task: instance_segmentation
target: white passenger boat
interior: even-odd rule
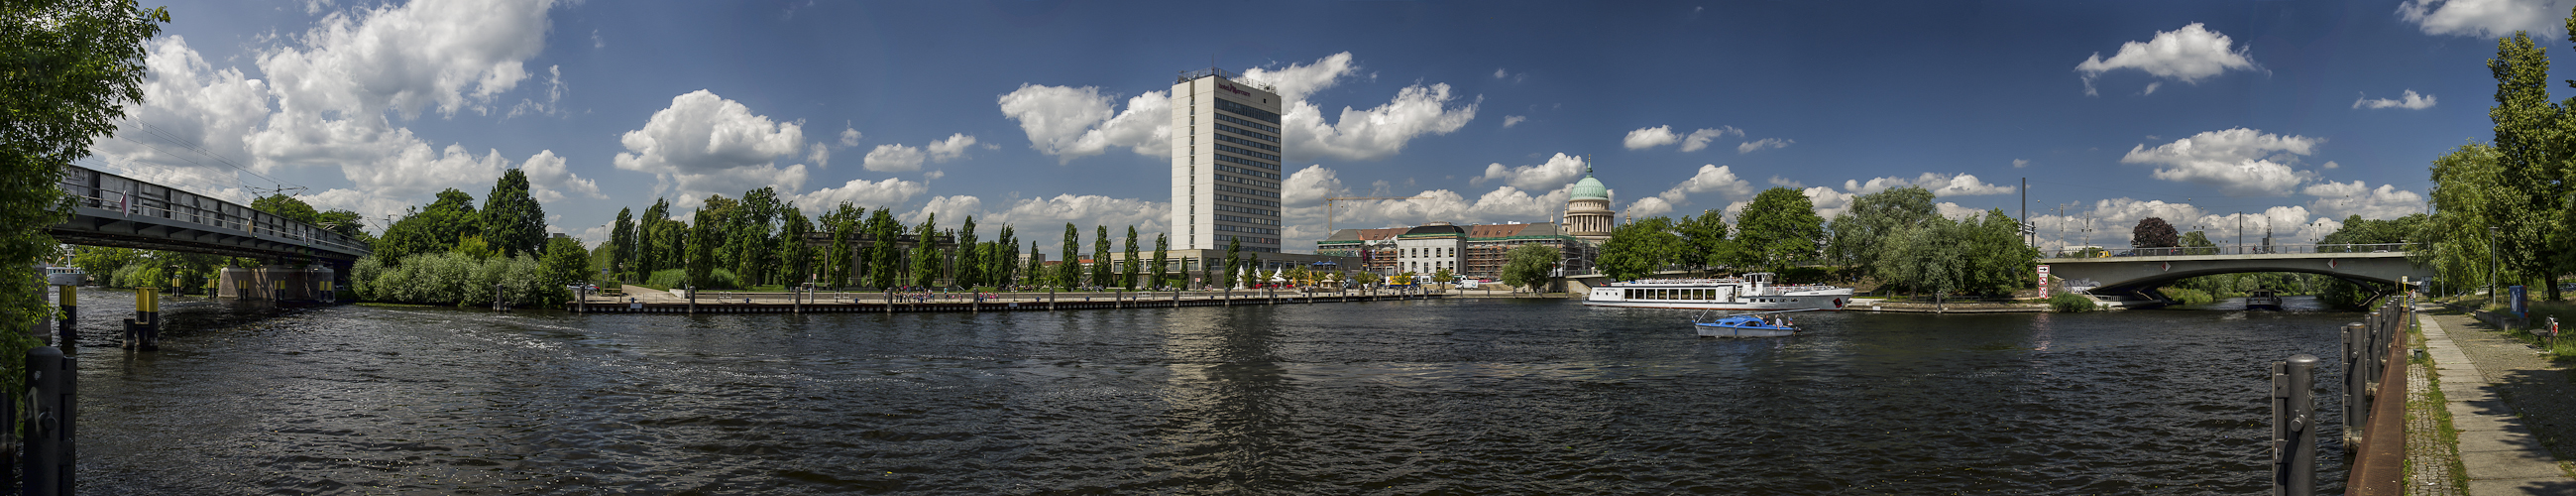
[[[1604,287],[1593,288],[1586,298],[1585,305],[1619,307],[1766,311],[1779,310],[1813,310],[1836,311],[1849,304],[1854,294],[1851,288],[1820,285],[1777,285],[1773,273],[1750,273],[1738,278],[1700,279],[1660,279],[1614,282]]]

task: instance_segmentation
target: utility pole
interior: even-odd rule
[[[2028,189],[2026,176],[2020,180],[2019,220],[2022,225],[2020,227],[2026,238],[2026,244],[2035,245],[2035,228],[2028,223],[2027,212],[2028,200],[2027,195]]]

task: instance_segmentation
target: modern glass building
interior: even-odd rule
[[[1239,239],[1242,253],[1279,253],[1281,225],[1281,99],[1275,90],[1265,85],[1237,80],[1235,75],[1215,68],[1182,73],[1172,89],[1172,203],[1170,224],[1175,249],[1221,250]]]

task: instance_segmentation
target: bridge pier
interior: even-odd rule
[[[230,295],[236,299],[279,301],[329,301],[325,295],[335,287],[332,283],[340,272],[322,264],[301,269],[277,265],[256,268],[226,267],[218,275],[217,294]]]

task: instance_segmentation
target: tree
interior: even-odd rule
[[[1627,223],[1614,228],[1611,237],[1602,243],[1595,268],[1614,280],[1631,280],[1651,275],[1672,259],[1672,254],[1684,245],[1682,238],[1671,232],[1672,220],[1664,217],[1652,217]]]
[[[621,208],[614,220],[609,241],[601,248],[607,251],[607,267],[620,280],[631,280],[635,278],[626,271],[633,270],[630,260],[635,252],[636,236],[630,208]]]
[[[2490,108],[2496,176],[2486,200],[2491,203],[2486,224],[2501,227],[2494,236],[2495,256],[2503,271],[2516,276],[2516,280],[2533,280],[2564,272],[2563,248],[2567,238],[2562,225],[2566,209],[2566,162],[2573,158],[2567,142],[2570,125],[2566,107],[2548,101],[2549,60],[2526,33],[2520,32],[2498,40],[2497,56],[2487,62],[2496,83],[2495,105]],[[2543,283],[2550,301],[2560,298],[2555,284]]]
[[[548,287],[558,287],[587,281],[592,268],[589,263],[588,251],[579,241],[568,237],[551,237],[547,242],[540,265]]]
[[[911,286],[924,288],[934,286],[940,274],[940,259],[935,240],[937,232],[935,227],[936,213],[928,213],[915,230],[915,244],[912,253]]]
[[[2133,229],[2132,238],[2132,247],[2137,248],[2163,248],[2180,246],[2180,239],[2175,228],[2159,217],[2147,217],[2139,221]]]
[[[1773,187],[1757,195],[1739,217],[1733,252],[1728,258],[1729,264],[1738,267],[1759,267],[1775,273],[1816,257],[1819,252],[1818,245],[1823,235],[1822,219],[1815,214],[1812,201],[1798,190],[1784,187]]]
[[[670,205],[666,199],[657,198],[656,202],[645,210],[639,221],[638,229],[640,239],[636,240],[637,251],[632,269],[640,280],[650,277],[653,272],[674,267],[673,261],[679,258],[669,254],[677,252],[678,239],[666,236],[666,224],[670,223]]]
[[[1697,217],[1686,216],[1677,223],[1676,228],[1681,238],[1681,250],[1674,254],[1676,262],[1695,270],[1704,270],[1719,263],[1719,254],[1727,239],[1728,227],[1723,218],[1723,211],[1707,210]]]
[[[1019,272],[1019,249],[1014,228],[1007,224],[1002,227],[999,235],[995,241],[996,249],[991,263],[993,268],[992,278],[997,286],[1007,287],[1017,284]]]
[[[539,253],[546,243],[545,214],[542,208],[530,194],[528,179],[521,169],[511,169],[504,172],[484,199],[479,225],[485,240],[507,255]]]
[[[321,213],[305,202],[281,193],[274,193],[253,200],[250,205],[252,209],[285,218],[300,223],[315,224]]]
[[[1563,256],[1555,247],[1543,244],[1526,244],[1514,248],[1506,254],[1506,262],[1501,272],[1503,282],[1516,288],[1526,288],[1537,289],[1549,279],[1549,272],[1558,265]]]
[[[0,292],[0,331],[0,386],[10,388],[23,386],[25,352],[40,344],[35,335],[19,328],[50,312],[42,291],[21,290],[41,284],[41,274],[28,262],[53,256],[58,245],[46,229],[68,218],[73,205],[60,187],[62,170],[88,155],[93,140],[113,134],[117,122],[127,116],[124,105],[143,101],[145,42],[153,38],[170,19],[167,8],[142,9],[131,1],[33,1],[0,3],[0,54],[7,59],[0,73],[0,125],[0,261],[0,285],[15,289]]]
[[[813,230],[810,220],[791,203],[782,208],[781,232],[778,238],[782,277],[777,281],[782,284],[797,285],[809,281],[814,273],[813,261],[815,252],[808,243],[807,234]]]
[[[774,188],[764,187],[746,192],[731,216],[731,239],[726,247],[730,248],[732,267],[745,286],[753,286],[784,281],[779,269],[785,268],[778,249],[782,247],[773,234],[779,231],[777,224],[784,217],[783,211],[789,208],[778,199]]]
[[[1080,285],[1081,266],[1076,256],[1079,252],[1078,228],[1072,223],[1066,223],[1063,242],[1063,249],[1060,253],[1063,260],[1059,265],[1056,276],[1058,285],[1069,291]]]
[[[956,265],[955,285],[969,288],[985,284],[983,273],[988,250],[978,242],[975,231],[976,226],[972,215],[966,217],[958,230],[955,246],[964,251]]]
[[[401,259],[413,254],[449,252],[462,238],[480,236],[479,221],[480,217],[474,209],[472,196],[452,188],[440,192],[431,204],[410,212],[400,220],[389,226],[383,239],[376,243],[376,256],[389,266],[399,265]]]
[[[869,217],[867,229],[873,243],[870,248],[867,263],[869,285],[881,288],[893,288],[897,283],[896,275],[899,268],[896,262],[899,253],[897,244],[901,227],[887,207],[874,210]]]
[[[1231,287],[1237,284],[1234,279],[1244,266],[1240,254],[1241,244],[1239,238],[1234,238],[1229,241],[1224,262],[1223,273],[1219,274],[1215,278],[1221,286]]]
[[[1111,285],[1113,276],[1113,265],[1109,259],[1111,239],[1105,225],[1098,225],[1096,228],[1089,285],[1104,288]]]
[[[1935,194],[1918,186],[1907,186],[1854,197],[1850,210],[1836,216],[1831,224],[1831,239],[1826,248],[1827,259],[1858,268],[1863,275],[1874,275],[1880,245],[1900,230],[1922,226],[1941,219],[1933,203]]]
[[[1150,279],[1149,288],[1160,288],[1167,285],[1166,276],[1166,265],[1168,261],[1168,238],[1166,233],[1158,233],[1151,261]]]
[[[1127,235],[1124,243],[1123,260],[1124,270],[1121,279],[1121,287],[1128,289],[1135,289],[1140,270],[1139,248],[1138,235],[1136,228],[1131,224],[1127,229]]]
[[[715,247],[719,244],[720,230],[716,212],[702,207],[694,212],[690,235],[686,244],[685,273],[687,277],[687,284],[704,288],[712,283],[713,270],[716,266]]]
[[[1443,283],[1451,283],[1457,281],[1457,277],[1448,267],[1441,267],[1432,274],[1431,278],[1434,282]]]
[[[2210,255],[2218,253],[2215,243],[2208,239],[2203,231],[2192,231],[2181,236],[2178,245],[2185,248],[2184,253],[2188,255]]]

